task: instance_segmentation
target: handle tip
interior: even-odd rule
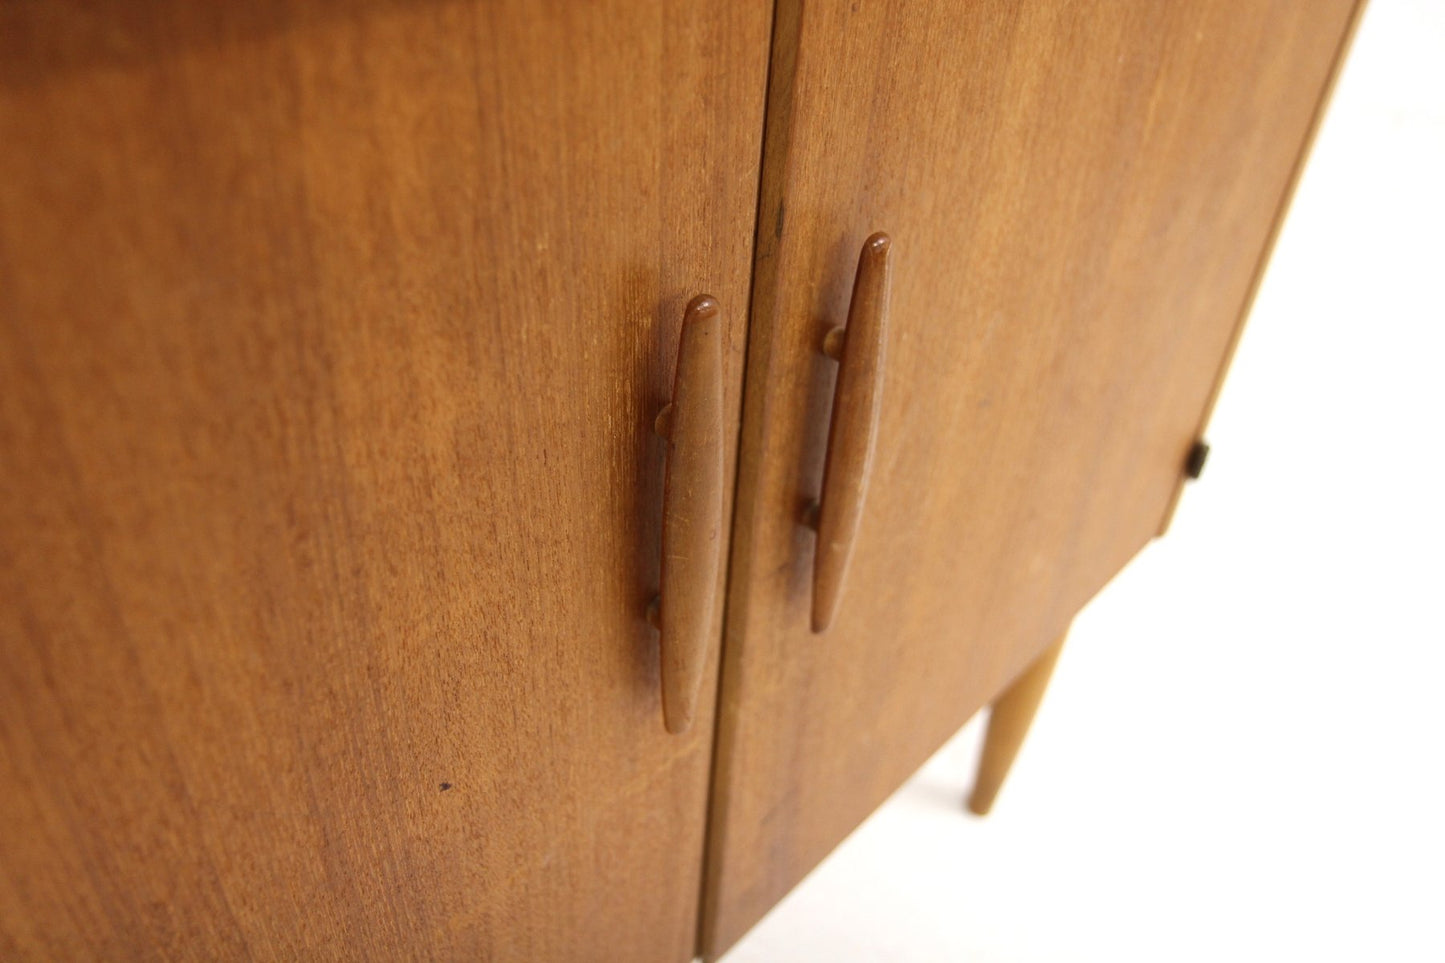
[[[829,629],[833,621],[837,606],[837,597],[815,592],[814,601],[810,621],[812,634],[823,634]]]
[[[683,321],[684,325],[695,320],[702,320],[714,317],[721,311],[717,299],[705,294],[694,297],[685,308]]]
[[[672,735],[680,735],[686,733],[690,728],[693,721],[694,712],[693,707],[688,707],[687,711],[670,710],[664,705],[664,723],[666,731]]]
[[[883,254],[887,252],[891,245],[891,238],[884,232],[875,232],[866,241],[864,247],[865,251],[874,254]]]

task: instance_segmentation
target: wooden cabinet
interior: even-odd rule
[[[1083,603],[1166,522],[1354,17],[1355,0],[942,3],[427,2],[68,5],[37,0],[0,9],[0,958],[410,958],[670,961],[721,954],[956,729],[1047,653]],[[670,458],[673,471],[721,458],[720,571],[703,625],[700,696],[686,732],[663,727],[658,636],[646,616],[659,585],[665,461],[653,418],[672,397],[685,304],[705,292],[718,304],[722,427],[705,459]],[[890,235],[876,425],[869,422],[857,525],[831,624],[812,631],[815,542],[807,507],[820,496],[839,363],[823,352],[826,331],[847,319],[861,244],[875,230]],[[838,350],[856,366],[862,326],[850,320]]]

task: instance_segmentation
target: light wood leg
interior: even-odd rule
[[[985,815],[989,812],[1026,736],[1063,646],[1065,635],[1061,637],[1037,658],[992,704],[986,734],[975,785],[967,803],[969,810],[978,815]]]

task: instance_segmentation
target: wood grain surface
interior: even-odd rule
[[[684,737],[663,730],[656,637],[643,614],[657,588],[663,449],[651,421],[668,397],[684,303],[706,289],[724,306],[727,424],[736,426],[765,89],[769,6],[760,0],[707,7],[679,2],[58,3],[21,1],[0,6],[0,959],[281,959],[688,960],[694,951],[716,668],[708,666],[696,726]]]
[[[1355,9],[1354,0],[1014,2],[783,0],[776,11],[714,785],[702,941],[709,959],[721,954],[974,713],[1058,637],[1076,612],[1157,530],[1189,451]],[[802,511],[818,494],[835,366],[816,347],[846,311],[858,247],[874,229],[892,236],[894,265],[887,381],[872,480],[842,604],[826,636],[808,631],[814,539]]]

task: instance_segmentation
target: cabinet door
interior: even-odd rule
[[[656,637],[644,617],[657,583],[664,450],[651,425],[670,391],[684,304],[705,290],[725,309],[728,418],[736,425],[766,79],[768,4],[451,2],[5,4],[0,27],[0,958],[687,960],[694,950],[714,706],[708,696],[686,736],[664,732]]]
[[[703,944],[712,957],[728,947],[996,692],[1057,637],[1074,614],[1159,528],[1234,336],[1353,14],[1354,0],[991,2],[782,2],[777,10],[725,654]],[[885,384],[870,487],[837,617],[824,635],[809,631],[814,542],[802,508],[819,495],[836,364],[821,352],[826,329],[845,321],[861,244],[875,230],[891,234],[893,273]]]

